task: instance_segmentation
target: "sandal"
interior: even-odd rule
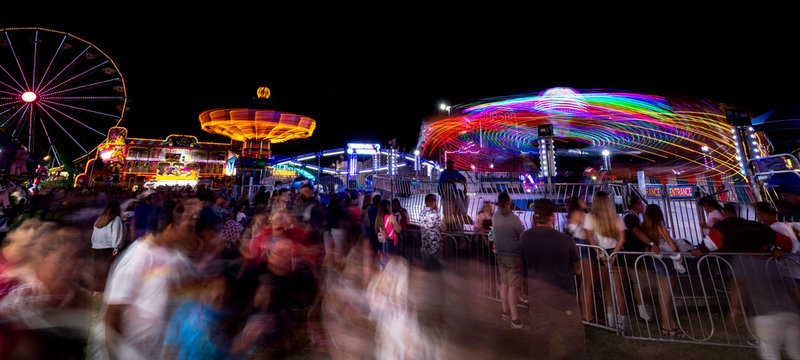
[[[685,334],[683,332],[680,328],[676,328],[667,330],[668,329],[661,328],[661,335],[674,337],[676,336],[683,337]]]

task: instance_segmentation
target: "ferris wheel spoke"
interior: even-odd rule
[[[66,34],[65,36],[63,36],[61,41],[57,49],[54,53],[47,67],[41,77],[41,79],[39,85],[43,82],[52,66],[55,59],[59,53],[60,53],[64,43],[67,38]],[[39,89],[36,84],[35,77],[34,79],[34,92],[38,92]]]
[[[44,97],[46,96],[55,95],[73,92],[73,91],[86,90],[84,89],[95,87],[114,82],[119,80],[119,78],[112,78],[114,79],[109,79],[79,86],[62,90],[43,93],[40,95]],[[51,88],[51,90],[55,88]]]
[[[12,136],[13,136],[19,131],[23,128],[24,120],[27,113],[27,112],[30,108],[29,104],[22,107],[21,108],[25,110],[23,112],[17,121],[17,123],[13,132],[12,131]]]
[[[105,116],[113,118],[117,118],[118,116],[117,115],[109,114],[93,110],[75,106],[65,104],[57,102],[55,102],[47,100],[44,100],[41,102],[51,105],[64,107],[75,110],[88,113]]]
[[[34,112],[32,108],[28,116],[28,147],[29,151],[33,152],[34,150],[33,146],[34,144],[33,138],[34,130],[34,121],[33,123],[34,116]]]
[[[37,104],[37,105],[42,112],[47,115],[47,117],[55,123],[79,148],[85,152],[87,152],[85,148],[60,124],[45,108]]]
[[[20,62],[10,38],[7,32],[5,32],[6,38],[9,44],[9,46],[14,57],[17,65],[22,76],[23,80],[26,89],[30,88],[28,84],[27,78],[24,71],[23,70]]]
[[[7,92],[5,93],[12,94],[16,95],[23,91],[20,90],[20,89],[13,87],[13,86],[2,81],[0,81],[0,83],[10,89],[15,90],[15,92],[13,93]],[[5,91],[0,90],[0,91],[5,92]]]
[[[39,117],[39,121],[47,139],[50,146],[50,148],[56,160],[60,164],[57,153],[55,151],[54,144],[48,133],[47,128],[44,123],[44,122],[41,117]]]
[[[91,45],[85,49],[81,52],[50,80],[44,85],[43,84],[42,89],[44,89],[48,87],[51,83],[57,79],[67,70],[73,66],[76,61],[88,51],[91,47]],[[44,79],[41,80],[44,81]]]
[[[62,90],[58,92],[52,92],[56,89],[65,84],[83,76],[93,71],[101,66],[106,64],[109,61],[104,61],[68,79],[63,81],[57,85],[53,86],[42,92],[42,96],[45,96],[49,94],[55,94],[60,93],[64,91],[69,91],[67,90]],[[91,85],[85,85],[83,86],[74,88],[72,89],[76,89],[86,87]],[[107,80],[103,82],[108,82]]]
[[[35,33],[34,42],[33,66],[32,73],[31,86],[32,84],[31,89],[35,88],[36,78],[37,63],[38,55],[39,33],[38,29]]]
[[[14,120],[19,113],[19,112],[24,110],[28,107],[24,106],[20,106],[11,116],[7,118],[5,122],[3,123],[1,127],[5,127],[10,121]]]
[[[48,104],[43,102],[41,106],[46,107],[52,110],[73,121],[99,134],[103,136],[105,136],[105,134],[80,121],[56,108]]]
[[[86,97],[74,96],[64,96],[58,97],[48,96],[47,99],[51,101],[53,100],[70,101],[74,101],[97,100],[124,100],[124,96],[90,96]],[[0,98],[1,100],[6,98]],[[114,117],[118,117],[116,114]]]
[[[18,87],[16,88],[4,82],[2,82],[2,84],[10,88],[19,92],[23,92],[23,86],[18,82],[16,78],[11,75],[6,68],[1,65],[0,64],[0,69],[2,69],[5,74],[14,81]]]

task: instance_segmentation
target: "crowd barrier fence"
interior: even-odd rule
[[[688,252],[615,252],[610,254],[598,246],[577,244],[578,252],[591,255],[581,260],[581,275],[575,276],[576,299],[582,312],[584,324],[614,332],[620,336],[633,339],[745,347],[756,347],[758,341],[751,318],[761,315],[749,302],[750,296],[771,296],[776,294],[753,294],[751,288],[758,277],[767,274],[782,278],[786,287],[775,290],[789,297],[799,296],[800,254],[786,254],[778,261],[770,254],[712,253],[697,257]],[[443,250],[437,257],[448,266],[465,269],[469,266],[470,288],[473,295],[499,301],[499,275],[491,242],[486,234],[468,231],[442,233]],[[420,231],[412,225],[398,243],[397,252],[410,259],[420,258]],[[753,274],[746,265],[753,261],[764,266],[764,274]],[[524,299],[530,296],[526,281],[521,292]]]

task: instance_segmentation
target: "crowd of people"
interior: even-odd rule
[[[397,199],[383,199],[379,193],[317,194],[310,184],[297,189],[259,190],[251,201],[235,199],[228,189],[163,188],[157,191],[57,190],[9,219],[0,257],[0,358],[122,358],[126,359],[281,358],[315,346],[327,349],[337,358],[364,357],[398,358],[398,352],[436,355],[436,336],[443,324],[424,326],[417,318],[417,311],[443,312],[435,306],[426,306],[426,301],[440,301],[442,296],[409,280],[420,272],[438,271],[443,226],[434,194],[426,211],[429,222],[421,225],[424,260],[412,257],[400,250],[412,225],[408,212]]]
[[[389,199],[376,192],[318,194],[310,184],[297,189],[260,190],[249,199],[237,199],[229,189],[175,188],[143,192],[86,190],[59,190],[44,194],[24,207],[9,210],[0,258],[0,358],[249,359],[286,357],[311,348],[321,349],[332,358],[402,358],[483,357],[491,355],[492,345],[474,341],[471,329],[493,327],[482,315],[493,312],[469,292],[470,267],[450,273],[443,259],[445,233],[451,229],[440,209],[457,202],[429,193],[414,225],[399,199]],[[662,335],[682,337],[669,292],[682,269],[680,253],[739,252],[780,254],[800,251],[794,229],[777,220],[775,209],[766,203],[756,204],[758,222],[742,219],[707,197],[700,201],[706,212],[706,238],[694,249],[669,234],[661,208],[634,197],[621,217],[606,192],[597,192],[588,203],[579,197],[570,200],[563,230],[557,230],[559,206],[546,198],[533,201],[532,227],[526,228],[514,211],[510,194],[500,193],[495,202],[485,202],[475,218],[475,233],[484,239],[476,244],[493,249],[501,304],[498,315],[513,329],[529,329],[531,353],[543,358],[583,358],[586,353],[582,321],[595,322],[624,331],[628,322],[624,298],[622,285],[638,277],[634,259],[642,253],[653,254],[644,265],[655,275]],[[778,354],[800,324],[796,297],[761,299],[757,295],[777,285],[786,286],[784,279],[755,269],[767,260],[755,259],[733,263],[739,277],[730,280],[739,285],[734,297],[759,317],[755,321],[765,358]],[[640,318],[648,320],[652,317],[643,298],[635,299]],[[606,310],[596,311],[596,281],[601,283]],[[796,280],[800,272],[788,262],[782,265]],[[527,322],[523,322],[521,303],[527,306]],[[758,281],[758,291],[743,284]]]

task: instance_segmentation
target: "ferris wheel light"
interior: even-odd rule
[[[34,92],[28,91],[29,92],[24,92],[21,96],[22,100],[29,103],[36,101],[37,97],[37,96]]]

